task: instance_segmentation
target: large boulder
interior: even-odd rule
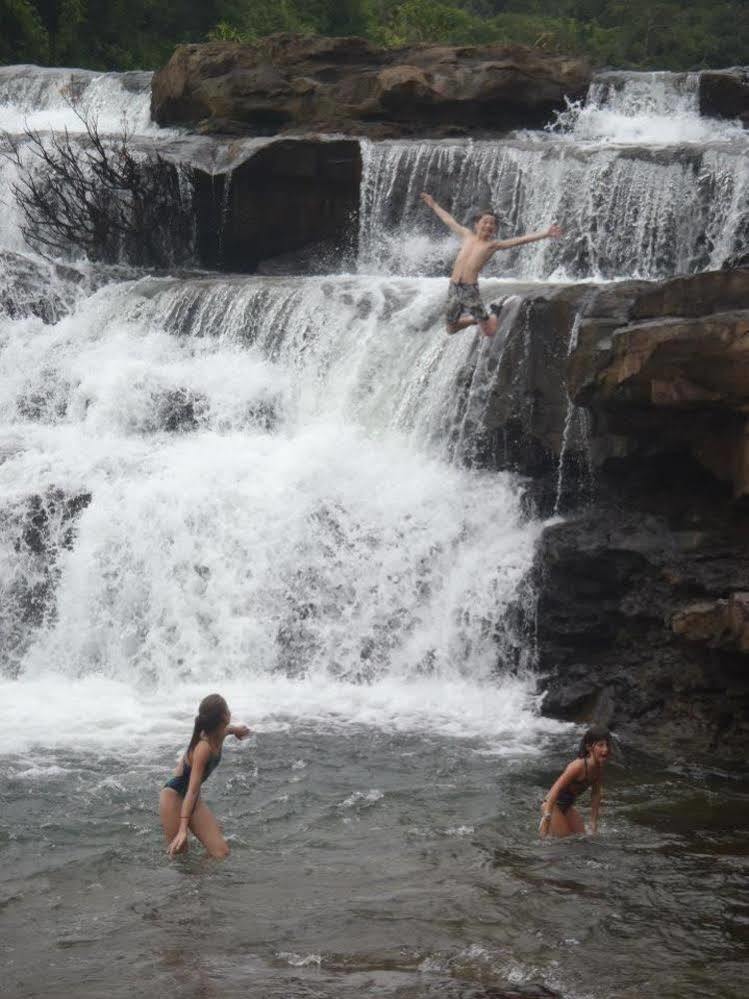
[[[205,132],[252,134],[320,131],[379,136],[464,134],[478,130],[490,133],[522,126],[539,126],[548,121],[553,111],[565,107],[565,99],[584,96],[591,73],[581,60],[552,56],[524,46],[426,46],[397,50],[378,49],[362,38],[335,38],[276,35],[251,45],[232,42],[217,42],[179,46],[165,67],[155,74],[152,87],[152,115],[159,124],[188,124]]]
[[[538,658],[545,694],[543,712],[566,720],[609,723],[630,737],[701,752],[717,749],[722,756],[743,755],[749,735],[749,598],[745,590],[749,567],[744,516],[690,495],[677,497],[666,517],[612,503],[601,504],[573,519],[549,527],[542,537],[536,557]]]
[[[731,485],[736,498],[749,494],[749,269],[708,273],[664,282],[620,302],[620,311],[594,306],[581,325],[578,343],[567,364],[567,386],[572,400],[593,413],[592,453],[598,466],[612,459],[642,460],[675,453],[696,460],[718,479]]]

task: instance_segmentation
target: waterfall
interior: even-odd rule
[[[150,119],[150,98],[151,72],[104,73],[75,69],[44,68],[33,66],[0,66],[0,129],[11,133],[23,131],[27,127],[33,129],[78,132],[84,131],[84,126],[77,112],[96,121],[101,132],[117,132],[125,125],[133,133],[157,132]]]
[[[527,651],[508,611],[522,596],[538,526],[522,517],[520,491],[509,476],[468,471],[446,461],[437,428],[451,399],[453,376],[471,349],[468,337],[452,345],[440,332],[438,282],[366,278],[286,279],[145,279],[105,286],[53,326],[36,319],[4,323],[0,351],[2,439],[10,444],[0,468],[0,576],[12,582],[5,595],[4,670],[35,692],[49,670],[78,684],[97,678],[140,690],[198,681],[276,684],[276,711],[289,699],[289,681],[325,691],[338,711],[361,701],[360,684],[370,691],[372,719],[385,719],[414,683],[422,686],[422,714],[444,716],[452,729],[483,683],[491,683],[495,717],[479,724],[522,729],[528,722]],[[453,692],[448,706],[433,691]]]
[[[542,229],[555,220],[566,230],[565,240],[537,243],[497,255],[486,271],[496,277],[538,280],[605,280],[630,277],[657,278],[715,268],[746,245],[749,234],[749,181],[746,166],[749,138],[738,124],[701,118],[697,109],[697,77],[693,74],[645,73],[605,73],[594,79],[585,104],[570,106],[546,133],[522,132],[497,141],[396,141],[365,144],[360,212],[360,270],[370,273],[441,274],[455,251],[455,240],[418,200],[419,191],[428,190],[462,222],[468,223],[474,211],[486,206],[500,214],[500,238]]]
[[[476,459],[489,406],[501,383],[524,405],[524,362],[507,377],[504,343],[521,336],[527,362],[533,349],[524,306],[529,281],[685,273],[722,262],[748,235],[746,142],[730,125],[716,126],[704,141],[622,143],[622,124],[673,112],[672,94],[646,106],[654,81],[607,78],[596,81],[585,109],[570,109],[551,132],[472,142],[364,142],[358,273],[316,277],[159,276],[78,262],[40,260],[23,242],[10,188],[17,176],[13,164],[2,163],[0,247],[8,261],[0,301],[0,648],[6,716],[0,728],[10,739],[40,700],[54,699],[62,731],[81,738],[80,703],[107,720],[101,731],[126,733],[134,713],[153,718],[155,699],[211,684],[254,700],[268,716],[320,716],[520,740],[547,724],[535,714],[531,635],[534,600],[527,583],[540,524],[525,516],[522,485],[511,475],[481,469]],[[481,204],[498,208],[506,235],[560,221],[567,238],[497,255],[481,291],[500,304],[496,339],[443,335],[444,276],[455,246],[417,198],[423,188],[444,200],[461,219]],[[145,111],[149,76],[11,67],[0,71],[1,119],[17,130],[25,118],[48,130],[72,125],[68,93],[98,109],[100,124],[116,132],[124,109],[135,123],[137,148],[178,151],[176,136],[153,127]],[[693,125],[691,77],[676,83],[657,79],[663,94],[677,93]],[[219,139],[214,144],[207,161],[230,161]],[[223,183],[222,225],[231,205],[228,179]]]

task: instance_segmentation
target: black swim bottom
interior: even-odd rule
[[[455,325],[463,315],[470,314],[477,322],[487,320],[489,315],[479,293],[478,284],[470,284],[450,281],[446,310],[446,320],[448,325]]]
[[[556,804],[564,815],[575,802],[575,797],[570,791],[562,790],[557,797]]]
[[[164,788],[168,788],[177,792],[180,796],[184,798],[187,792],[189,780],[184,774],[170,778],[164,785]]]

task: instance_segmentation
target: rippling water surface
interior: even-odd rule
[[[267,996],[496,996],[498,988],[543,995],[541,987],[576,997],[737,997],[743,994],[749,913],[747,902],[749,796],[741,774],[694,770],[631,755],[611,765],[601,834],[595,838],[540,843],[535,835],[538,801],[569,753],[569,735],[536,737],[508,750],[490,741],[319,720],[316,725],[279,714],[259,720],[250,743],[227,742],[223,764],[205,786],[205,798],[223,820],[233,853],[224,865],[205,860],[195,848],[187,858],[167,863],[155,815],[157,788],[174,761],[177,724],[164,703],[169,732],[118,745],[9,754],[3,757],[0,898],[9,995],[117,996],[249,994]]]

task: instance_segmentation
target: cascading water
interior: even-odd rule
[[[77,132],[86,130],[81,117],[96,119],[101,132],[117,132],[125,124],[133,133],[158,132],[150,118],[150,94],[152,72],[108,73],[27,66],[0,66],[0,130],[17,133],[25,128]]]
[[[566,230],[566,240],[532,244],[495,257],[487,272],[497,277],[541,280],[655,278],[719,267],[733,254],[745,247],[749,238],[749,184],[746,167],[749,140],[738,124],[713,122],[698,116],[693,83],[674,74],[607,74],[593,82],[585,105],[570,107],[547,133],[521,133],[500,141],[399,141],[365,144],[360,221],[361,269],[371,273],[442,273],[454,249],[454,240],[425,212],[418,193],[427,189],[461,221],[468,221],[475,210],[490,207],[501,215],[500,237],[542,229],[555,220]]]
[[[13,445],[0,469],[3,492],[2,574],[8,587],[3,653],[14,696],[37,697],[40,677],[91,686],[103,678],[121,685],[119,705],[189,681],[260,684],[273,710],[359,712],[371,689],[373,721],[523,734],[533,718],[524,637],[506,622],[508,607],[520,598],[538,528],[522,519],[519,490],[508,477],[468,472],[443,461],[455,376],[472,347],[468,337],[450,346],[440,335],[442,283],[370,278],[182,280],[144,279],[133,284],[107,285],[51,327],[35,317],[4,321],[0,359],[4,435]],[[113,128],[122,88],[117,78],[48,71],[38,80],[26,70],[6,73],[6,117],[57,112],[74,80],[81,102],[93,91],[116,94],[103,119]],[[42,547],[27,544],[29,502],[46,508],[57,496],[87,498],[67,519],[56,506],[40,528]],[[19,249],[17,219],[10,219],[8,244]],[[73,699],[68,714],[72,740],[78,738]]]
[[[607,996],[633,995],[645,960],[652,989],[680,981],[679,996],[700,995],[700,971],[684,970],[679,951],[650,939],[640,886],[660,877],[660,834],[641,833],[624,808],[613,812],[611,842],[589,857],[533,853],[534,812],[549,774],[537,770],[534,754],[564,728],[537,715],[531,672],[534,599],[527,578],[540,525],[524,514],[521,485],[511,476],[473,468],[477,442],[511,337],[533,352],[523,294],[539,278],[652,275],[707,266],[736,251],[747,234],[746,139],[728,124],[698,138],[689,79],[608,76],[551,133],[472,143],[364,143],[358,274],[307,278],[124,274],[79,261],[72,267],[39,259],[24,245],[9,190],[15,167],[2,168],[0,251],[8,264],[0,295],[0,746],[3,787],[1,903],[14,915],[7,982],[18,995],[40,989],[38,933],[56,942],[55,977],[63,994],[116,995],[110,969],[121,957],[123,995],[172,994],[188,985],[287,996],[309,994],[300,979],[312,967],[319,996],[353,996],[377,986],[382,996],[437,980],[448,997],[454,978],[519,987],[539,981],[568,995],[597,996],[596,981],[610,980],[609,904],[597,887],[601,868],[633,931],[621,940],[622,968]],[[153,815],[155,792],[188,734],[197,698],[215,687],[257,731],[257,769],[230,747],[209,789],[235,852],[228,874],[166,871]],[[503,211],[509,233],[560,220],[568,239],[497,257],[483,294],[500,302],[498,337],[443,336],[444,275],[454,243],[436,232],[417,194],[423,189],[450,200],[457,215],[489,202]],[[145,111],[148,77],[11,67],[0,71],[0,120],[11,130],[70,126],[69,93],[98,107],[100,128],[116,131],[126,109],[142,146],[175,151],[177,140],[152,126]],[[683,873],[669,876],[665,914],[681,934],[690,892],[698,911],[714,897],[697,867],[683,859]],[[692,133],[667,145],[643,138],[654,115],[670,115],[676,92]],[[544,894],[548,869],[565,892],[550,906]],[[586,943],[586,961],[575,960],[569,927]],[[569,909],[582,880],[586,908]],[[511,379],[522,399],[523,363]],[[708,959],[730,961],[727,951],[713,947]]]

